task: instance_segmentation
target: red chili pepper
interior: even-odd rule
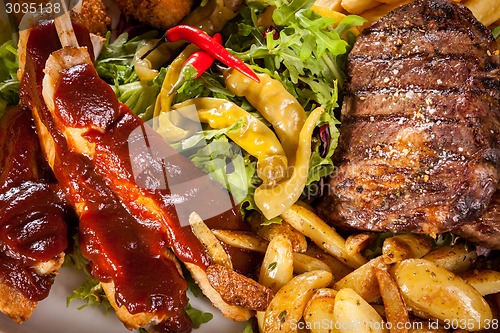
[[[202,49],[201,49],[191,55],[185,62],[181,71],[178,79],[172,87],[168,94],[169,95],[173,94],[177,90],[188,80],[195,79],[199,78],[203,73],[211,67],[214,61],[214,57]],[[222,37],[220,33],[216,33],[212,38],[217,44],[222,44]],[[191,74],[193,73],[192,68],[196,71],[195,75]]]
[[[196,45],[216,59],[228,66],[237,70],[257,82],[261,82],[260,81],[256,74],[242,61],[227,51],[225,47],[217,43],[208,35],[200,29],[187,25],[178,25],[166,31],[166,39],[170,42],[175,42],[181,40],[186,40]]]
[[[184,66],[189,65],[193,66],[197,70],[197,74],[195,79],[199,78],[205,71],[209,69],[215,60],[213,56],[204,50],[199,50],[189,57],[185,62]],[[222,37],[220,33],[216,33],[212,38],[214,42],[218,44],[222,44]]]

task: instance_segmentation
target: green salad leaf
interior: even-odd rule
[[[254,331],[254,327],[253,322],[252,320],[249,320],[246,325],[242,333],[254,333],[258,333],[258,329],[257,332]]]
[[[192,321],[193,328],[197,329],[198,328],[203,324],[208,322],[213,319],[213,314],[212,314],[208,312],[204,312],[198,309],[192,307],[190,303],[186,306],[186,311]]]
[[[146,120],[150,119],[153,115],[153,111],[156,98],[160,91],[166,72],[167,68],[161,68],[157,76],[152,80],[147,82],[141,81],[134,70],[133,61],[136,52],[151,39],[157,36],[158,31],[151,31],[130,39],[127,33],[123,33],[110,43],[111,33],[107,34],[105,44],[101,53],[95,63],[95,67],[100,77],[107,81],[111,85],[120,101],[126,105],[136,114],[140,117]]]
[[[496,39],[499,39],[500,37],[500,26],[498,26],[496,27],[492,30],[493,37]]]
[[[106,36],[106,40],[103,49],[95,63],[95,67],[100,77],[106,80],[115,86],[132,82],[138,81],[139,79],[133,68],[133,61],[136,51],[141,47],[146,44],[147,41],[157,36],[158,33],[154,30],[133,38],[131,40],[126,32],[120,35],[111,43],[111,35],[110,31]]]
[[[13,41],[9,40],[0,46],[0,116],[4,113],[8,105],[17,105],[19,102],[19,80],[17,79],[18,61],[18,56],[17,49]]]

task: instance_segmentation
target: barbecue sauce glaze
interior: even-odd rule
[[[67,232],[66,219],[68,214],[52,172],[41,154],[41,150],[30,111],[24,108],[15,107],[8,110],[0,121],[0,190],[0,232],[0,283],[5,283],[18,291],[28,299],[35,302],[44,299],[48,294],[54,279],[54,274],[40,274],[32,267],[38,263],[45,262],[55,258],[67,248]]]

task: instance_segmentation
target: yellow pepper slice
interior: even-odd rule
[[[271,219],[281,214],[291,207],[299,198],[306,184],[308,173],[311,154],[311,138],[316,124],[324,110],[323,108],[316,108],[307,118],[299,136],[298,146],[296,152],[296,158],[292,176],[286,180],[283,181],[273,188],[268,188],[260,187],[255,190],[254,199],[256,205],[267,219]]]
[[[167,142],[171,143],[179,141],[187,137],[193,133],[177,126],[172,121],[170,111],[171,111],[172,103],[175,95],[169,95],[170,91],[178,79],[184,63],[198,48],[194,45],[189,45],[172,62],[169,67],[167,72],[159,94],[156,100],[154,112],[154,120],[153,127]]]
[[[256,157],[258,161],[257,166],[257,175],[263,180],[264,186],[269,187],[274,186],[286,176],[287,168],[288,167],[287,158],[279,140],[269,127],[246,111],[232,102],[223,99],[202,97],[189,100],[185,102],[174,105],[171,109],[181,110],[188,107],[195,107],[200,121],[204,123],[208,123],[212,128],[217,129],[228,128],[238,121],[243,120],[245,125],[234,131],[228,131],[226,135],[251,155]]]
[[[251,105],[255,107],[263,117],[271,123],[284,149],[290,165],[294,164],[300,133],[306,118],[306,114],[302,106],[295,97],[289,93],[280,81],[274,79],[266,74],[257,74],[260,80],[259,84],[235,70],[227,70],[224,74],[227,89],[236,95],[245,97]]]

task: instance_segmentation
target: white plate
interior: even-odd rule
[[[72,291],[80,285],[83,279],[71,268],[62,268],[60,273],[57,277],[48,298],[40,302],[32,317],[22,325],[18,325],[4,315],[0,313],[0,333],[130,333],[116,317],[112,311],[106,315],[101,309],[88,307],[78,310],[77,308],[83,304],[75,301],[66,308],[66,297],[72,294]],[[213,307],[207,299],[201,298],[198,299],[189,294],[190,302],[195,308],[214,314],[214,318],[193,332],[204,333],[241,333],[247,323],[237,323],[223,317],[218,310]]]

